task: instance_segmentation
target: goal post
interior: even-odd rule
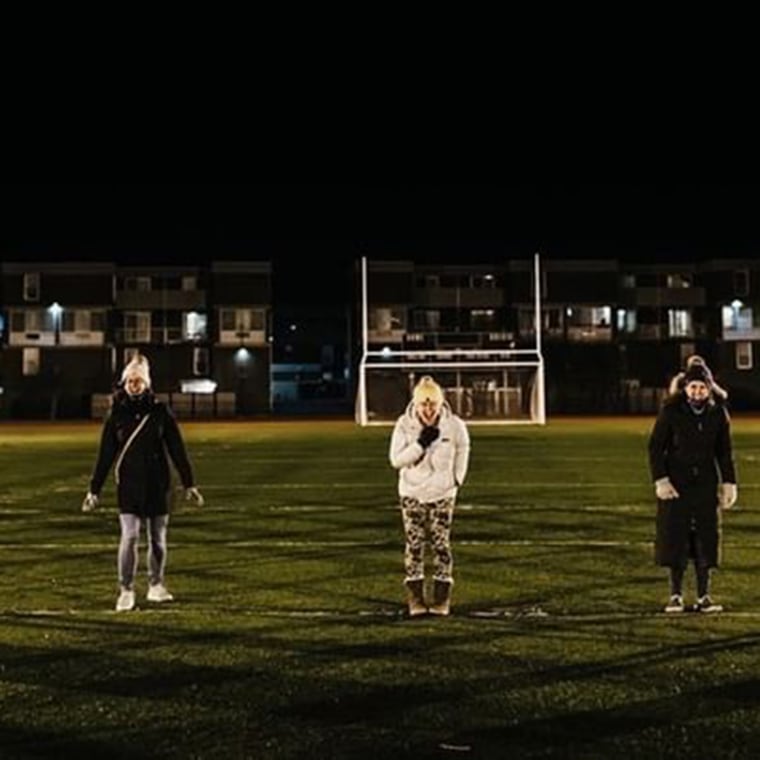
[[[453,411],[469,422],[488,424],[540,424],[545,421],[542,395],[541,362],[535,352],[515,351],[507,353],[459,351],[435,353],[413,352],[369,352],[362,360],[357,398],[357,420],[361,425],[393,423],[409,402],[414,386],[423,375],[431,375],[443,389],[446,399]]]
[[[544,365],[541,349],[540,286],[538,253],[534,259],[535,320],[535,345],[529,348],[495,349],[482,350],[459,348],[436,350],[402,350],[387,346],[380,350],[370,349],[368,337],[368,287],[366,258],[362,260],[362,312],[363,350],[359,365],[355,414],[357,423],[363,426],[375,424],[392,424],[408,405],[414,386],[423,375],[431,375],[444,390],[445,397],[452,410],[468,422],[486,424],[544,424],[546,420],[545,404]]]

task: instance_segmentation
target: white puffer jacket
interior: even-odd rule
[[[392,436],[389,455],[391,465],[399,471],[398,489],[400,497],[413,497],[422,502],[431,502],[442,498],[455,497],[458,487],[462,485],[466,476],[469,462],[470,440],[466,426],[462,419],[452,412],[447,403],[443,405],[439,420],[440,436],[425,450],[417,441],[423,426],[414,411],[414,404],[410,403],[405,413],[398,418]]]

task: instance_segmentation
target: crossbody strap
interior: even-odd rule
[[[140,422],[128,439],[119,455],[114,471],[114,475],[116,484],[119,484],[119,472],[124,456],[136,437],[149,419],[150,415],[148,413]]]

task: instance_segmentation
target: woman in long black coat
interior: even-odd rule
[[[670,569],[671,597],[665,612],[681,612],[685,609],[683,599],[683,579],[688,560],[692,558],[696,574],[697,596],[696,611],[715,612],[723,609],[709,598],[710,569],[719,565],[720,543],[720,508],[727,509],[735,504],[737,492],[729,416],[723,403],[718,403],[711,392],[712,376],[705,366],[697,364],[687,368],[683,377],[683,388],[665,400],[649,438],[649,462],[657,497],[655,562]]]
[[[127,364],[122,375],[123,387],[114,394],[110,412],[104,424],[96,465],[82,507],[83,511],[90,511],[96,507],[100,492],[110,469],[114,467],[121,533],[118,554],[118,566],[120,590],[116,605],[116,611],[128,611],[135,607],[134,581],[137,567],[139,539],[143,520],[147,526],[149,587],[146,598],[154,602],[172,601],[173,597],[164,584],[167,549],[167,533],[171,482],[168,458],[172,460],[186,491],[186,497],[202,505],[203,497],[194,485],[193,472],[177,422],[168,406],[156,399],[152,392],[148,362],[144,356],[138,355]]]

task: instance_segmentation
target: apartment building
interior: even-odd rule
[[[171,405],[179,417],[205,417],[270,412],[270,364],[271,268],[269,262],[215,262],[201,266],[125,266],[110,262],[59,263],[43,262],[6,262],[0,265],[0,326],[2,330],[2,352],[0,356],[0,411],[4,416],[45,418],[103,416],[123,365],[137,351],[145,354],[151,362],[154,391]]]
[[[661,401],[669,380],[690,354],[702,353],[729,390],[734,408],[760,408],[759,386],[753,348],[760,338],[760,264],[739,260],[718,260],[686,263],[678,261],[641,264],[615,259],[555,259],[545,255],[540,266],[542,354],[545,362],[545,394],[549,413],[588,413],[653,412]],[[499,264],[417,265],[412,261],[369,261],[367,265],[367,340],[371,351],[429,350],[490,351],[535,347],[535,278],[532,258],[515,258]],[[408,389],[392,381],[388,373],[388,404],[402,404]]]

